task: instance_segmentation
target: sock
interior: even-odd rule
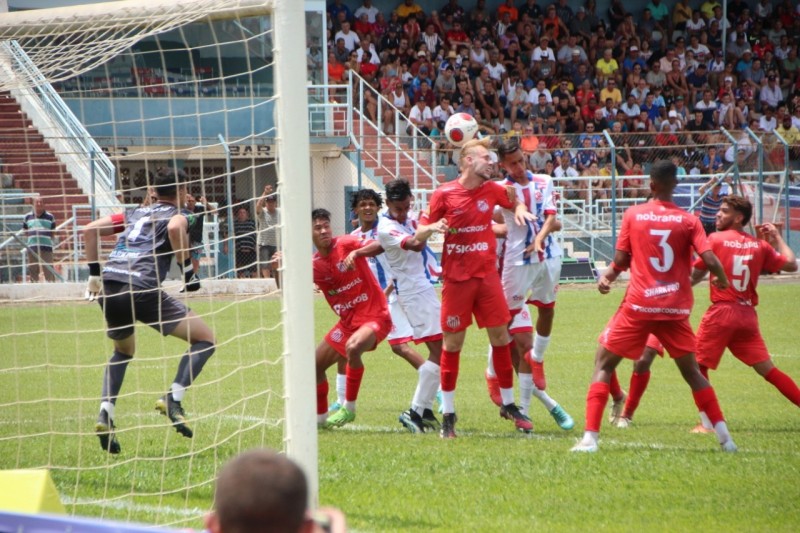
[[[602,382],[595,382],[590,385],[587,395],[585,431],[590,432],[595,432],[599,433],[605,408],[608,400],[609,392],[609,384]]]
[[[531,350],[531,359],[539,363],[543,362],[544,355],[547,348],[550,342],[550,336],[541,336],[537,333],[535,333],[532,352]]]
[[[114,404],[119,394],[123,382],[127,367],[133,357],[115,350],[108,362],[103,377],[101,397],[101,401],[105,403]],[[106,409],[110,416],[114,413]]]
[[[494,378],[496,378],[496,374],[493,362],[492,352],[493,353],[491,344],[489,346],[487,352],[488,363],[486,373],[487,376]]]
[[[529,408],[534,387],[532,379],[532,374],[528,373],[519,373],[518,376],[520,395],[520,409],[524,414],[528,415],[529,412]]]
[[[628,394],[623,411],[622,417],[632,419],[635,412],[638,407],[640,400],[647,388],[651,374],[650,371],[643,373],[639,373],[635,372],[631,375],[631,379]]]
[[[348,362],[346,369],[346,388],[345,403],[351,402],[355,402],[357,399],[364,372],[364,367],[356,368],[352,368]]]
[[[340,405],[344,405],[346,398],[346,374],[336,374],[336,383],[337,401]]]
[[[592,443],[597,444],[599,436],[599,432],[586,430],[580,442],[587,444],[591,442]]]
[[[538,389],[534,384],[532,394],[544,405],[549,413],[558,403],[550,397],[546,392]]]
[[[705,412],[713,426],[721,421],[725,421],[723,415],[718,403],[713,387],[710,386],[698,391],[693,391],[693,395],[695,403],[699,411]]]
[[[430,361],[425,361],[418,370],[419,376],[420,406],[424,409],[432,409],[433,405],[440,382],[440,366]]]
[[[107,413],[109,419],[114,420],[114,415],[115,405],[109,401],[103,401],[100,405],[100,410]]]
[[[348,401],[346,400],[344,404],[343,403],[344,408],[353,413],[355,413],[356,409],[356,402],[354,401]]]
[[[187,389],[178,383],[173,383],[171,386],[170,392],[172,396],[172,400],[176,402],[181,402],[183,399],[186,390]]]
[[[791,377],[781,371],[777,367],[773,367],[763,378],[774,386],[790,401],[800,407],[800,389]]]
[[[455,413],[454,401],[454,397],[455,391],[446,391],[442,390],[442,402],[443,410],[442,408],[444,414]]]
[[[505,405],[514,404],[514,392],[513,388],[504,388],[500,387],[501,398],[502,404]]]
[[[326,381],[317,384],[316,388],[317,400],[317,413],[320,417],[324,415],[327,419],[328,403],[327,398],[329,390],[329,385],[326,379]]]
[[[713,425],[704,411],[700,411],[699,413],[701,424],[704,428],[709,429],[713,429]]]
[[[174,382],[186,388],[189,387],[201,372],[206,363],[214,353],[216,347],[213,343],[205,341],[200,341],[191,345],[186,354],[181,358]],[[182,401],[175,397],[173,392],[173,396],[176,401]]]
[[[440,380],[443,393],[447,392],[451,392],[455,390],[459,371],[460,351],[451,352],[443,349],[441,353],[440,366]]]
[[[611,396],[614,401],[619,401],[623,396],[623,392],[620,386],[616,371],[611,373],[609,388]]]
[[[512,400],[513,398],[513,368],[511,358],[511,343],[505,345],[492,347],[492,359],[495,371],[497,375],[499,385],[501,390],[501,395],[503,389],[512,389]]]

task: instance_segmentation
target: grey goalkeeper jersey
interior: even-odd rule
[[[168,223],[173,216],[180,214],[179,209],[173,205],[162,203],[158,203],[148,206],[137,207],[126,215],[126,228],[120,236],[103,269],[102,276],[104,281],[116,281],[144,289],[158,288],[168,273],[173,255],[173,251],[168,236]]]

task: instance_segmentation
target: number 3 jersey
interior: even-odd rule
[[[710,250],[702,225],[695,216],[682,210],[673,203],[654,200],[631,207],[624,213],[620,234],[616,245],[617,249],[631,254],[631,278],[621,308],[642,320],[677,320],[689,317],[693,306],[693,293],[691,285],[692,249],[699,255]]]
[[[787,259],[776,250],[767,242],[740,231],[732,230],[728,230],[720,232],[713,233],[707,238],[712,250],[718,257],[728,278],[730,285],[727,289],[720,289],[712,284],[710,288],[710,296],[712,303],[727,302],[756,306],[758,302],[758,297],[756,289],[760,272],[776,273],[780,271]],[[701,259],[695,262],[695,268],[706,270]]]
[[[164,203],[158,203],[148,206],[138,207],[126,214],[126,228],[120,236],[103,269],[102,276],[104,281],[116,281],[144,289],[153,289],[159,287],[169,271],[173,252],[168,236],[168,225],[171,218],[181,213],[176,206]]]

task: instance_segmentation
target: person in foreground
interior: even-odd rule
[[[442,296],[441,324],[443,332],[443,348],[440,361],[443,404],[443,419],[441,433],[442,438],[456,438],[455,391],[459,367],[460,353],[474,313],[479,328],[486,328],[492,348],[493,363],[500,387],[501,399],[500,416],[513,421],[517,429],[529,433],[533,427],[529,418],[521,412],[514,402],[513,375],[508,327],[511,318],[496,267],[496,242],[491,223],[495,205],[514,211],[514,224],[521,225],[535,218],[517,198],[514,189],[493,182],[494,162],[489,150],[490,139],[468,141],[462,148],[459,164],[461,173],[458,178],[437,188],[431,198],[430,211],[417,229],[414,239],[417,243],[426,241],[436,232],[445,234],[442,262],[444,285]]]
[[[701,374],[694,356],[696,340],[688,320],[694,302],[690,279],[693,250],[701,257],[703,263],[715,276],[713,283],[722,290],[728,288],[728,279],[719,261],[708,245],[702,225],[696,217],[683,211],[671,201],[677,182],[677,167],[669,161],[659,161],[653,165],[650,176],[651,201],[629,208],[624,214],[614,259],[598,281],[598,289],[601,294],[607,294],[620,273],[631,268],[630,281],[621,305],[600,336],[592,381],[587,396],[585,432],[582,439],[572,448],[572,452],[596,452],[603,413],[608,400],[611,375],[623,357],[634,360],[639,358],[651,333],[659,340],[676,363],[691,390],[698,410],[708,415],[723,451],[734,452],[737,448],[729,432],[714,391],[707,379]]]
[[[749,222],[753,211],[751,203],[741,196],[730,195],[725,197],[716,216],[716,233],[712,233],[708,238],[711,249],[719,258],[725,273],[731,281],[730,287],[723,288],[714,283],[716,275],[712,272],[710,291],[711,305],[704,315],[697,332],[697,360],[703,375],[708,377],[708,369],[716,369],[726,347],[738,359],[752,368],[796,406],[800,406],[800,390],[794,380],[774,365],[761,334],[755,308],[758,303],[757,285],[760,273],[797,272],[798,266],[794,252],[783,240],[773,224],[767,223],[758,228],[763,238],[756,238],[743,231]],[[696,284],[704,278],[708,270],[702,262],[696,260],[692,274],[692,283]],[[700,413],[703,425],[708,427],[707,413]]]
[[[325,428],[338,427],[354,421],[356,416],[356,403],[364,371],[362,353],[374,350],[390,332],[392,325],[386,298],[374,276],[366,259],[384,252],[377,241],[365,241],[356,236],[348,235],[333,238],[330,223],[330,213],[324,209],[315,209],[312,213],[312,241],[317,250],[313,257],[313,280],[325,297],[332,310],[339,316],[339,320],[316,348],[317,408],[318,425]],[[337,411],[328,416],[328,399],[329,385],[325,371],[342,357],[346,359],[346,395],[344,405]]]
[[[103,375],[102,398],[95,429],[103,449],[112,454],[120,454],[121,448],[115,434],[114,416],[115,404],[121,389],[127,367],[135,352],[134,323],[139,321],[156,329],[163,335],[172,335],[188,342],[190,347],[180,360],[170,391],[156,402],[156,409],[169,418],[177,432],[190,439],[193,435],[181,403],[186,392],[215,351],[215,338],[209,326],[185,305],[162,290],[161,285],[169,270],[173,255],[183,270],[185,291],[197,291],[201,285],[192,267],[188,220],[179,210],[185,196],[186,174],[181,170],[161,169],[155,179],[156,202],[138,207],[129,212],[105,216],[90,223],[83,230],[86,257],[90,273],[86,295],[87,300],[97,300],[103,310],[107,326],[107,336],[113,340],[114,350]],[[121,233],[102,270],[98,261],[100,239],[117,233]]]
[[[313,513],[307,509],[308,489],[306,476],[296,463],[284,455],[265,449],[253,449],[239,455],[228,462],[219,472],[216,483],[213,510],[205,516],[204,522],[208,533],[306,533],[319,532],[342,533],[346,531],[345,517],[340,510],[332,508],[322,508]]]

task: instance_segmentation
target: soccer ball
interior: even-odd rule
[[[477,135],[479,128],[478,124],[474,117],[466,113],[457,113],[449,117],[445,125],[444,132],[447,139],[453,146],[460,147]]]

